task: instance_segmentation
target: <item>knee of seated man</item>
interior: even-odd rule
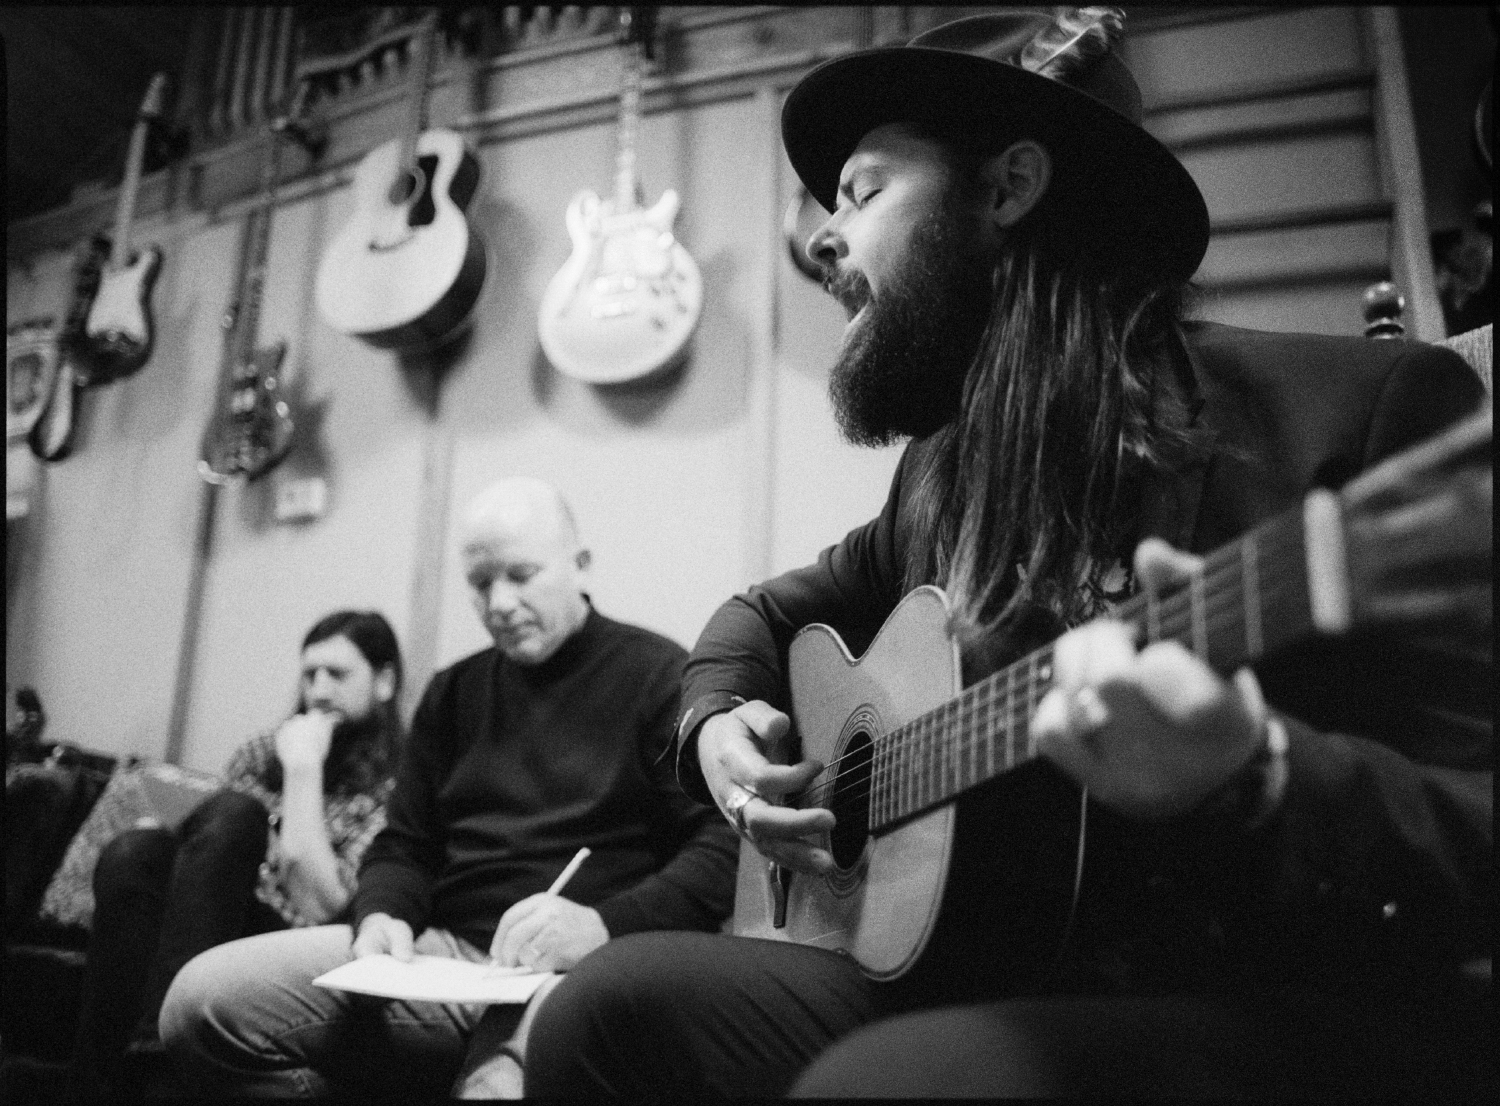
[[[143,881],[163,881],[170,868],[174,850],[172,832],[161,828],[126,829],[106,844],[100,852],[94,871],[92,883],[96,901],[136,888]]]
[[[194,837],[209,835],[217,839],[243,841],[257,848],[264,848],[267,829],[267,810],[259,800],[245,793],[225,788],[208,797],[190,814],[183,827],[184,833]]]
[[[217,1010],[234,1008],[238,1000],[237,991],[225,950],[227,946],[221,945],[206,950],[189,960],[173,978],[162,1004],[158,1025],[160,1037],[169,1050],[177,1043],[193,1038],[207,1025],[219,1021]]]
[[[572,1057],[583,1042],[593,1037],[607,1037],[614,1042],[638,1032],[650,1036],[653,1026],[682,1010],[681,969],[699,940],[720,935],[676,931],[634,933],[610,940],[569,970],[538,1010],[528,1036],[527,1071]]]

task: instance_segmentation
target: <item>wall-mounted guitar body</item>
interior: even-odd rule
[[[617,383],[645,376],[676,363],[684,353],[701,311],[701,280],[695,262],[671,231],[680,202],[675,192],[667,189],[653,207],[617,211],[617,204],[586,190],[573,198],[566,212],[566,223],[573,245],[572,255],[547,286],[539,312],[539,339],[551,363],[564,374],[591,383]]]
[[[652,208],[642,208],[635,168],[634,138],[639,115],[641,54],[650,34],[643,13],[624,8],[622,15],[627,51],[622,91],[615,196],[605,201],[588,189],[573,197],[565,216],[573,247],[571,256],[547,286],[539,311],[539,339],[548,358],[561,373],[589,383],[608,384],[638,379],[678,364],[683,356],[701,312],[701,278],[695,262],[671,231],[680,204],[676,192],[667,189]]]
[[[354,183],[355,214],[330,244],[318,270],[315,289],[317,307],[330,326],[382,348],[418,348],[438,343],[459,328],[477,301],[487,270],[485,247],[463,213],[479,181],[479,164],[456,131],[433,129],[422,132],[415,142],[415,167],[404,168],[403,141],[394,139],[368,153],[356,171]]]
[[[163,257],[155,244],[133,252],[130,246],[130,233],[142,171],[147,137],[151,121],[161,116],[167,77],[161,72],[152,78],[132,134],[125,175],[120,194],[112,250],[84,326],[83,342],[89,367],[87,384],[105,383],[136,372],[146,363],[152,350],[154,331],[149,300]]]
[[[441,343],[460,329],[478,299],[488,267],[484,245],[464,213],[477,188],[480,166],[458,133],[444,129],[425,130],[425,109],[438,16],[432,12],[413,36],[415,85],[406,133],[367,153],[356,172],[354,184],[355,214],[330,244],[320,264],[315,283],[315,301],[321,315],[334,328],[381,348],[421,350]]]

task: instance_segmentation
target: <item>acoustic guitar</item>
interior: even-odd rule
[[[464,213],[479,182],[479,164],[458,133],[447,129],[426,129],[427,94],[439,14],[430,12],[412,39],[414,86],[405,133],[369,152],[356,170],[353,184],[355,213],[327,248],[315,279],[315,301],[321,315],[334,328],[381,348],[417,350],[439,345],[460,329],[478,298],[487,271],[486,248]]]
[[[955,799],[1017,770],[1036,756],[1028,723],[1051,682],[1051,646],[1032,653],[961,691],[958,648],[947,632],[949,607],[940,589],[924,585],[904,597],[863,656],[855,660],[835,631],[824,625],[807,626],[792,641],[789,657],[793,721],[804,753],[828,766],[790,805],[832,809],[838,822],[826,840],[837,869],[826,877],[791,873],[742,843],[734,913],[735,934],[843,950],[873,979],[896,980],[918,962],[937,924],[954,855]],[[1492,622],[1492,411],[1488,406],[1454,427],[1357,477],[1340,493],[1313,491],[1299,509],[1277,517],[1208,556],[1203,571],[1182,588],[1128,600],[1113,616],[1134,626],[1143,642],[1177,640],[1223,674],[1306,638],[1373,626],[1466,627],[1488,637]],[[1023,839],[995,846],[995,851],[1033,852],[1035,841]],[[986,931],[992,937],[1008,927],[989,917]],[[1031,895],[1015,895],[1030,910]]]
[[[152,78],[132,132],[124,179],[119,195],[111,256],[103,271],[84,328],[84,361],[89,365],[89,384],[103,383],[135,373],[149,360],[154,338],[149,299],[163,256],[155,244],[133,252],[130,240],[150,125],[162,114],[167,78],[162,72]]]
[[[680,204],[675,190],[666,190],[652,208],[643,208],[634,147],[640,109],[642,59],[650,43],[651,10],[625,8],[620,15],[625,52],[614,198],[606,201],[590,190],[580,191],[571,201],[564,217],[572,243],[572,255],[547,285],[539,310],[539,338],[548,359],[561,373],[589,383],[615,384],[647,376],[679,364],[700,316],[702,292],[698,267],[671,231]]]
[[[291,408],[281,389],[280,367],[287,348],[284,339],[263,347],[257,346],[271,224],[275,209],[282,134],[303,140],[306,133],[295,124],[308,89],[304,82],[288,115],[272,121],[267,128],[268,153],[263,163],[259,204],[248,213],[244,226],[234,298],[224,315],[225,345],[215,409],[202,439],[198,472],[205,481],[220,485],[253,480],[269,471],[285,457],[291,447],[295,425]]]

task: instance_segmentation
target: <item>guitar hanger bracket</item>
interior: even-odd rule
[[[314,159],[318,158],[326,147],[328,140],[328,125],[324,119],[304,120],[304,111],[311,92],[310,81],[302,80],[297,85],[290,104],[286,111],[271,121],[271,130],[279,135],[286,135],[298,143]]]
[[[319,120],[304,122],[287,117],[281,117],[273,122],[272,129],[279,134],[283,134],[297,142],[314,159],[318,158],[326,147],[328,140],[328,128],[326,122]]]

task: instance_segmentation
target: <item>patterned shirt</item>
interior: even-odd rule
[[[248,741],[233,756],[225,772],[227,786],[259,800],[270,813],[271,828],[266,861],[261,865],[256,897],[277,911],[292,927],[320,924],[324,919],[309,918],[299,913],[286,884],[287,871],[281,861],[278,832],[282,795],[264,786],[268,771],[276,759],[274,731],[267,731]],[[331,848],[336,858],[340,882],[351,897],[354,891],[359,867],[367,847],[386,822],[386,804],[393,782],[388,776],[371,791],[353,793],[341,792],[325,795],[324,818]]]

